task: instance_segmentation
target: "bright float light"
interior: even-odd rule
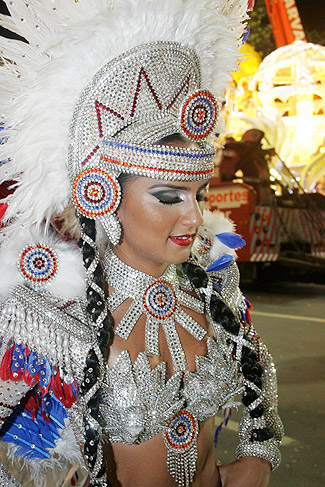
[[[303,100],[297,101],[296,106],[297,115],[296,120],[296,128],[293,140],[296,156],[296,163],[309,161],[311,155],[310,151],[314,144],[313,143],[315,128],[313,113],[314,103],[307,99]]]
[[[324,134],[325,133],[325,46],[300,41],[296,41],[274,51],[264,59],[257,69],[254,75],[245,73],[241,79],[236,78],[237,86],[233,90],[232,111],[226,119],[226,126],[240,137],[245,131],[253,127],[263,130],[270,146],[274,147],[281,160],[297,174],[302,175],[303,169],[313,163],[314,159],[325,154]],[[278,174],[271,173],[274,177],[278,178]],[[305,188],[306,182],[301,179]]]

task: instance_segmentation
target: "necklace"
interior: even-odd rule
[[[206,330],[184,311],[181,306],[191,309],[201,314],[204,312],[204,303],[196,297],[188,294],[180,288],[180,284],[174,264],[169,265],[163,274],[158,278],[151,276],[129,266],[123,262],[108,248],[105,254],[104,265],[106,281],[115,289],[108,297],[108,309],[113,313],[122,303],[131,298],[132,302],[115,330],[115,334],[124,339],[128,338],[138,320],[142,314],[146,314],[145,337],[145,345],[147,354],[159,356],[159,330],[162,325],[171,356],[175,372],[187,370],[187,364],[185,355],[175,324],[179,324],[197,340],[202,340],[206,334]],[[191,288],[186,284],[186,289]]]

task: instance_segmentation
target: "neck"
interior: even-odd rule
[[[120,246],[116,246],[112,250],[117,257],[123,262],[129,266],[144,273],[154,277],[158,278],[164,273],[168,266],[168,264],[164,262],[165,263],[158,263],[149,261],[143,258],[139,255],[135,256],[127,251],[123,250]]]

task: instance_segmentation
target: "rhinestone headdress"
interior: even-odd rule
[[[0,16],[2,26],[20,34],[29,43],[1,38],[1,57],[0,98],[6,143],[0,146],[0,160],[11,160],[0,168],[0,180],[17,180],[19,186],[10,198],[6,218],[12,223],[6,232],[21,226],[40,225],[65,208],[71,196],[79,212],[105,221],[116,209],[120,196],[115,177],[121,172],[175,180],[198,180],[211,176],[213,151],[204,141],[209,133],[221,131],[218,108],[231,72],[237,68],[238,52],[245,27],[247,0],[137,0],[53,0],[49,2],[16,0],[7,4],[11,17]],[[197,149],[176,150],[152,144],[175,131],[199,143]],[[108,199],[102,198],[103,193],[111,195]],[[77,195],[86,194],[86,199]]]

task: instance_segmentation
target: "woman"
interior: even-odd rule
[[[10,3],[11,19],[5,24],[13,29],[20,25],[20,33],[28,39],[29,45],[5,43],[6,58],[15,61],[14,68],[7,64],[7,89],[14,91],[4,102],[7,122],[5,156],[12,159],[5,165],[6,179],[18,180],[17,190],[9,199],[0,260],[7,281],[0,287],[3,300],[1,319],[2,440],[41,477],[47,466],[85,461],[92,486],[150,486],[247,485],[259,487],[267,485],[270,468],[278,466],[282,426],[277,414],[274,367],[267,351],[257,338],[248,318],[247,305],[238,288],[238,275],[233,259],[234,249],[242,244],[229,222],[209,216],[205,227],[198,204],[213,173],[213,148],[204,140],[217,128],[218,104],[213,94],[202,87],[199,52],[205,83],[215,85],[219,97],[230,72],[234,67],[248,2],[243,1],[211,7],[209,2],[156,1],[103,3],[69,4],[59,1],[54,7],[35,1],[30,4]],[[213,455],[214,413],[232,404],[239,393],[245,406],[236,463],[216,468]],[[71,198],[79,224],[62,215]],[[65,242],[66,232],[71,238],[78,229],[81,253],[73,241]],[[22,149],[28,136],[29,150]],[[59,227],[60,239],[52,230]]]

